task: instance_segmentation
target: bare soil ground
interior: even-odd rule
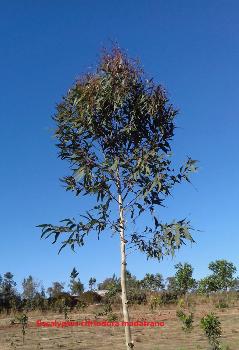
[[[166,322],[164,327],[132,327],[133,336],[135,345],[135,350],[192,350],[201,349],[205,350],[209,348],[207,340],[199,326],[199,322],[200,318],[210,311],[215,312],[219,317],[222,324],[223,333],[221,340],[224,350],[239,350],[239,303],[238,301],[228,308],[218,310],[213,305],[205,304],[196,305],[194,311],[195,315],[194,328],[191,333],[186,334],[182,331],[180,322],[176,316],[176,305],[166,307],[151,311],[148,306],[131,306],[131,320],[162,321]],[[20,325],[9,325],[13,315],[7,317],[2,315],[0,319],[0,350],[11,350],[15,349],[24,350],[55,350],[59,349],[68,350],[124,350],[124,327],[79,327],[57,328],[45,328],[36,326],[36,320],[40,319],[43,321],[64,320],[63,314],[54,314],[48,313],[44,315],[38,313],[32,313],[29,317],[29,324],[26,330],[25,340],[24,345]],[[81,321],[86,319],[91,320],[95,320],[95,315],[101,306],[91,306],[81,312],[73,313],[69,315],[69,320]],[[118,316],[120,322],[122,318],[120,311],[115,311]],[[98,321],[107,320],[103,316],[98,319]]]

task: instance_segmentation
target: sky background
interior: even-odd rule
[[[239,90],[239,23],[238,19],[239,3],[235,0],[166,1],[158,0],[109,1],[105,0],[96,1],[2,0],[0,4],[0,76],[1,160],[0,215],[1,219],[0,274],[10,270],[14,275],[19,287],[23,278],[31,274],[48,287],[52,281],[64,281],[68,283],[71,270],[75,265],[82,281],[87,285],[89,278],[95,275],[98,283],[115,272],[119,276],[120,265],[119,242],[118,237],[111,238],[110,232],[105,232],[99,242],[93,232],[86,245],[74,254],[69,248],[57,255],[59,246],[51,245],[50,240],[40,240],[40,230],[34,226],[41,223],[56,223],[66,217],[77,216],[83,212],[87,203],[86,196],[82,200],[65,191],[58,179],[67,174],[67,164],[58,159],[53,137],[54,127],[51,118],[55,111],[56,104],[79,76],[97,63],[101,46],[109,46],[111,41],[117,41],[121,47],[127,51],[130,57],[139,57],[146,72],[165,86],[173,103],[180,111],[177,121],[178,128],[173,144],[175,159],[182,163],[188,154],[200,162],[200,171],[192,177],[193,185],[185,184],[176,188],[171,199],[167,201],[167,207],[160,212],[162,220],[189,218],[193,227],[202,232],[194,231],[195,245],[183,247],[174,258],[167,258],[162,262],[148,260],[140,253],[130,254],[127,268],[140,279],[146,272],[155,273],[160,272],[166,277],[174,274],[174,265],[180,261],[192,263],[194,270],[194,276],[199,279],[209,273],[207,267],[210,261],[223,258],[234,262],[238,269],[238,205],[239,191],[238,180],[239,164],[238,160],[239,142],[238,96]]]

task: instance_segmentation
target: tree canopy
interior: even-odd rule
[[[227,291],[228,289],[235,288],[237,283],[237,279],[234,276],[237,270],[235,265],[231,262],[228,261],[224,259],[222,259],[209,263],[208,269],[212,271],[212,274],[202,279],[199,283],[199,291],[203,293],[207,293],[219,291]]]
[[[184,180],[189,181],[189,174],[196,170],[196,161],[188,158],[178,171],[174,170],[172,163],[172,156],[170,143],[174,135],[177,111],[170,103],[164,88],[147,77],[137,61],[129,59],[123,51],[115,47],[112,51],[104,52],[95,72],[86,74],[79,78],[57,106],[57,111],[53,118],[57,126],[55,134],[58,141],[59,158],[69,161],[70,174],[62,179],[67,191],[73,191],[77,196],[92,195],[96,197],[96,205],[89,211],[80,215],[80,219],[68,218],[63,220],[61,225],[44,224],[40,225],[44,238],[54,235],[54,244],[62,233],[67,233],[67,238],[63,241],[60,250],[69,244],[73,250],[76,244],[80,246],[84,245],[85,237],[92,231],[96,231],[99,237],[102,232],[107,229],[120,232],[119,218],[114,214],[113,208],[114,204],[118,204],[117,193],[121,192],[124,212],[129,223],[134,222],[144,212],[150,213],[152,218],[152,225],[144,227],[143,232],[127,232],[127,242],[145,252],[148,257],[154,257],[160,259],[165,255],[171,254],[187,241],[193,242],[190,223],[185,219],[164,224],[157,216],[155,210],[157,206],[162,206],[165,199],[170,195],[174,185]]]
[[[191,290],[196,287],[197,284],[195,279],[192,277],[193,273],[193,269],[191,265],[188,263],[180,263],[176,265],[175,266],[176,272],[174,280],[174,286],[178,294],[184,295]]]

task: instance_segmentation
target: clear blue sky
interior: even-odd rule
[[[172,199],[167,202],[168,208],[161,211],[163,219],[188,217],[194,227],[204,232],[195,232],[196,244],[191,247],[183,247],[174,260],[169,258],[162,262],[147,261],[143,255],[136,253],[130,255],[128,269],[140,279],[147,272],[159,272],[166,276],[172,275],[174,264],[180,261],[191,263],[195,269],[195,277],[199,278],[208,273],[207,266],[210,261],[221,258],[225,258],[235,263],[238,269],[238,205],[239,191],[238,180],[239,164],[238,160],[239,142],[238,134],[239,56],[239,3],[235,0],[167,1],[157,0],[125,1],[93,1],[5,0],[0,3],[0,54],[1,88],[0,98],[1,132],[1,203],[0,214],[1,218],[0,273],[12,271],[19,286],[24,277],[31,274],[48,287],[53,280],[66,281],[74,265],[79,270],[81,279],[86,284],[90,276],[95,276],[98,281],[114,273],[119,274],[119,242],[106,233],[99,242],[92,235],[87,245],[75,254],[68,249],[58,256],[58,247],[40,239],[40,231],[34,227],[40,223],[56,223],[65,217],[79,215],[87,204],[64,191],[58,179],[67,173],[67,166],[56,157],[57,152],[52,138],[53,126],[51,119],[56,104],[78,76],[96,63],[100,48],[114,40],[133,57],[139,57],[147,73],[166,86],[172,101],[181,111],[177,121],[179,127],[174,142],[174,153],[177,161],[183,161],[187,154],[200,161],[200,172],[193,177],[194,186],[184,185],[177,188]]]

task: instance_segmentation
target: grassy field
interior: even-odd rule
[[[177,305],[166,306],[152,311],[146,306],[131,306],[131,320],[164,321],[165,327],[133,327],[132,329],[136,350],[192,350],[201,349],[205,350],[209,348],[207,340],[199,326],[199,319],[211,310],[219,316],[222,326],[223,333],[221,338],[221,342],[224,350],[239,350],[239,302],[235,301],[233,304],[226,308],[218,309],[212,304],[208,302],[193,305],[195,318],[193,331],[187,335],[182,331],[180,322],[177,318],[176,313]],[[20,325],[10,325],[10,322],[14,315],[7,316],[2,315],[0,319],[0,350],[8,350],[12,349],[27,350],[33,350],[48,349],[55,350],[59,349],[72,350],[80,349],[89,350],[99,349],[100,350],[108,350],[112,349],[119,350],[125,350],[124,341],[124,331],[123,327],[84,327],[50,328],[36,327],[36,320],[40,319],[43,321],[60,320],[64,321],[64,315],[49,313],[43,315],[36,312],[29,314],[29,324],[26,330],[25,341],[23,345],[22,333]],[[102,306],[90,306],[83,311],[69,314],[69,319],[77,321],[86,319],[91,320],[95,320],[95,315]],[[113,310],[118,316],[118,320],[121,321],[122,317],[119,310]],[[96,320],[101,321],[107,319],[99,316]]]

